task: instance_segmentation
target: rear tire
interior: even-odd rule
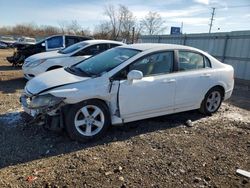
[[[223,91],[219,87],[215,87],[211,89],[210,89],[205,96],[205,97],[202,102],[201,106],[199,110],[202,113],[206,115],[211,115],[216,112],[217,112],[220,107],[223,100]]]
[[[100,138],[106,131],[110,124],[110,116],[108,108],[104,102],[97,100],[87,100],[82,102],[74,105],[69,109],[67,114],[66,115],[66,122],[65,127],[68,134],[71,139],[76,140],[82,142],[88,141]]]

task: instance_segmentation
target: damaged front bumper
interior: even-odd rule
[[[24,94],[21,95],[20,100],[21,105],[25,112],[31,116],[32,116],[33,120],[31,121],[37,124],[42,124],[48,129],[57,131],[62,129],[63,127],[63,117],[62,108],[65,104],[62,100],[56,104],[52,106],[49,105],[40,107],[38,108],[33,108],[31,105],[31,101],[33,100],[33,96],[29,95],[28,95],[24,93]]]
[[[15,65],[20,65],[24,62],[25,58],[25,56],[20,54],[21,53],[15,52],[14,52],[13,56],[6,57],[7,61],[12,64]]]
[[[22,106],[22,107],[26,113],[33,117],[34,118],[35,118],[41,113],[39,109],[33,109],[29,108],[28,101],[29,100],[31,99],[25,95],[22,95],[20,98],[20,102]]]

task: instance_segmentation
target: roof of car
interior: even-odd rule
[[[87,40],[77,43],[79,44],[84,43],[91,44],[95,44],[108,43],[117,44],[124,45],[124,43],[116,41],[110,40]]]
[[[192,47],[181,45],[174,44],[170,44],[154,43],[139,43],[137,44],[131,44],[126,46],[126,48],[129,48],[143,51],[155,49],[161,49],[159,48],[166,49],[186,49],[193,50],[195,50],[193,49],[198,50]]]
[[[75,38],[82,38],[90,40],[94,38],[87,36],[74,35],[60,34],[56,34],[58,35],[53,35],[46,37],[46,39],[58,36],[72,37]]]

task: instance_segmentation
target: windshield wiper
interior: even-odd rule
[[[77,75],[91,77],[91,76],[88,72],[84,71],[81,69],[77,67],[68,67],[66,68],[65,69],[65,70],[72,73]]]

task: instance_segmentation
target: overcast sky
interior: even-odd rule
[[[0,0],[0,26],[11,26],[20,23],[35,23],[39,25],[50,25],[59,26],[59,21],[64,21],[77,20],[82,27],[92,30],[102,21],[106,19],[103,13],[104,11],[104,7],[110,4],[115,5],[121,4],[126,6],[131,10],[138,20],[144,17],[148,11],[155,11],[159,13],[166,22],[168,29],[164,32],[168,35],[170,26],[180,26],[183,21],[183,33],[197,33],[208,32],[209,26],[208,26],[212,11],[211,7],[216,7],[214,26],[211,32],[241,30],[250,30],[250,0],[170,0],[101,0]]]

